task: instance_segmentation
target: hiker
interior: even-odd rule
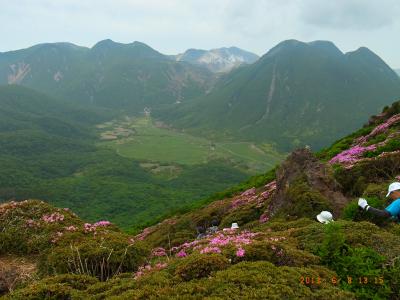
[[[333,217],[331,213],[328,211],[323,211],[315,217],[317,218],[317,219],[320,223],[327,224],[333,221]]]
[[[232,229],[234,230],[239,229],[238,223],[232,223],[231,228]]]
[[[372,207],[368,205],[367,200],[359,197],[358,204],[362,209],[370,212],[377,216],[391,218],[395,220],[400,221],[400,182],[395,182],[391,184],[390,183],[386,197],[390,197],[394,201],[387,207],[383,210],[377,209]]]
[[[217,219],[213,219],[211,222],[211,228],[210,226],[207,230],[207,234],[213,234],[217,232],[218,230],[218,221]]]
[[[201,239],[205,237],[206,237],[206,232],[204,227],[202,226],[197,226],[197,232],[198,234],[197,239]]]

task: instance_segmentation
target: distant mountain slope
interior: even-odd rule
[[[395,69],[395,71],[400,77],[400,69]]]
[[[185,61],[194,64],[203,66],[213,72],[228,72],[234,68],[244,64],[251,64],[258,60],[259,56],[253,53],[234,47],[225,48],[211,49],[213,50],[189,49],[181,54],[176,55],[171,57],[177,61]]]
[[[86,137],[86,138],[95,136],[88,131],[86,126],[95,124],[107,119],[103,113],[93,111],[80,106],[73,106],[56,99],[50,97],[44,94],[28,88],[16,85],[5,85],[0,87],[0,133],[11,132],[17,132],[20,130],[34,130],[66,137]]]
[[[98,43],[92,48],[79,47],[68,43],[59,43],[41,44],[22,50],[0,53],[0,84],[13,83],[31,87],[54,96],[65,98],[66,100],[112,108],[129,110],[133,112],[142,112],[145,107],[151,108],[158,105],[170,104],[196,96],[203,93],[210,88],[214,77],[211,73],[204,69],[184,62],[177,62],[158,52],[143,43],[135,42],[128,44],[117,43],[110,40],[105,40]]]
[[[115,150],[104,147],[98,147],[99,137],[94,125],[107,121],[114,115],[108,111],[88,109],[74,104],[66,103],[37,91],[18,85],[0,86],[0,203],[13,198],[19,200],[29,197],[42,199],[61,206],[69,206],[83,217],[92,220],[100,216],[105,216],[125,228],[144,223],[168,210],[180,208],[195,199],[199,200],[203,197],[244,179],[248,175],[232,167],[229,161],[215,160],[192,166],[179,166],[179,174],[170,180],[158,177],[141,166],[139,161],[118,155]]]
[[[362,47],[355,51],[344,54],[331,42],[321,41],[306,43],[294,40],[288,40],[277,45],[253,64],[233,71],[223,77],[209,94],[169,110],[158,112],[157,116],[176,127],[202,134],[219,136],[223,135],[250,140],[265,141],[275,141],[280,148],[287,150],[301,145],[310,144],[317,149],[348,133],[360,126],[365,118],[400,97],[400,78],[376,55],[366,48]]]

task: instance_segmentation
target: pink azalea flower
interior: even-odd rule
[[[203,249],[199,252],[202,254],[209,253],[221,253],[221,249],[217,247],[207,247]]]
[[[158,248],[156,248],[152,250],[152,255],[155,256],[159,257],[168,255],[166,254],[166,250],[164,248],[160,247]]]
[[[176,255],[176,257],[186,257],[187,255],[185,251],[183,250],[179,251]]]
[[[167,267],[168,264],[166,263],[157,263],[155,267],[158,269],[162,269],[166,267]]]
[[[246,196],[255,195],[256,189],[257,188],[253,187],[252,188],[247,190],[240,195],[242,196]]]
[[[243,248],[239,248],[236,252],[236,256],[239,257],[243,257],[245,254],[245,250]]]
[[[269,220],[269,216],[265,213],[264,213],[260,216],[259,221],[260,223],[264,223],[268,221]]]
[[[111,222],[107,221],[102,220],[104,221],[99,221],[95,223],[94,222],[94,226],[99,227],[106,227],[111,225]]]
[[[61,214],[57,212],[56,212],[49,215],[44,215],[42,216],[42,220],[47,223],[53,223],[60,222],[64,220],[64,215]]]

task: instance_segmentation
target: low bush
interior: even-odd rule
[[[330,223],[325,226],[325,234],[324,239],[317,253],[321,258],[322,263],[328,266],[335,271],[341,279],[340,284],[342,289],[354,292],[359,299],[388,299],[393,293],[389,285],[382,280],[384,273],[383,263],[385,262],[385,257],[380,255],[370,248],[364,247],[352,247],[347,244],[345,236],[340,223]],[[347,278],[347,280],[342,279]]]
[[[218,254],[210,254],[206,255],[202,254],[193,254],[179,261],[175,268],[174,274],[183,280],[187,281],[200,278],[209,276],[213,272],[227,268],[230,264],[227,258],[222,255]]]
[[[39,270],[44,274],[59,274],[63,273],[82,274],[86,274],[98,278],[103,281],[123,272],[133,272],[143,263],[149,253],[149,249],[142,243],[130,244],[127,237],[118,233],[109,232],[105,235],[90,236],[80,240],[69,243],[65,242],[46,251],[41,257],[39,264]]]
[[[83,299],[87,299],[86,293],[82,292],[87,289],[87,287],[96,283],[98,279],[84,275],[79,275],[65,274],[43,279],[43,280],[34,283],[27,287],[16,291],[6,296],[4,299],[27,300],[52,299],[56,300]]]

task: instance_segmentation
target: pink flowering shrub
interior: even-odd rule
[[[224,248],[231,248],[235,249],[244,256],[245,252],[239,251],[245,245],[251,244],[254,238],[260,234],[255,232],[246,231],[226,230],[228,231],[219,232],[213,235],[208,236],[201,240],[195,240],[191,242],[187,242],[177,247],[170,248],[172,252],[177,253],[176,257],[180,258],[185,257],[192,253],[208,254],[211,253],[222,253]]]
[[[95,227],[94,225],[89,223],[85,223],[84,226],[84,230],[86,233],[91,232],[95,232],[96,229],[96,225]]]
[[[268,221],[269,219],[269,217],[267,213],[264,213],[260,216],[259,221],[260,223],[264,223]]]
[[[42,220],[46,223],[51,223],[62,222],[64,219],[64,215],[57,212],[56,212],[49,215],[44,215],[42,216]]]
[[[99,221],[95,223],[94,222],[94,226],[99,227],[106,227],[111,225],[111,222],[103,220],[104,221]]]
[[[270,199],[276,190],[276,180],[273,181],[269,183],[264,186],[265,190],[265,191],[261,193],[259,198],[258,198],[256,207],[262,207],[266,201],[266,200]]]
[[[256,194],[256,189],[257,188],[253,187],[252,188],[245,191],[240,195],[242,196],[252,196]]]
[[[14,254],[28,254],[41,253],[45,249],[52,247],[53,243],[58,242],[61,238],[60,233],[66,232],[66,227],[75,226],[83,223],[77,218],[71,212],[56,208],[42,201],[34,200],[25,200],[19,202],[13,201],[6,203],[0,205],[0,233],[0,254],[5,253]]]
[[[358,161],[362,156],[363,153],[367,151],[371,151],[376,149],[376,145],[372,145],[365,147],[357,145],[353,147],[340,153],[334,157],[328,162],[332,164],[337,163],[354,163]]]
[[[40,225],[40,223],[34,220],[30,219],[29,219],[27,220],[26,221],[26,226],[32,228],[39,227]]]
[[[72,226],[65,227],[65,230],[70,232],[74,232],[78,230],[79,229],[75,226],[71,225]]]
[[[362,156],[369,151],[374,151],[388,143],[388,140],[396,138],[393,134],[388,136],[385,141],[381,142],[371,141],[376,143],[366,146],[366,143],[379,134],[386,132],[390,127],[400,122],[400,114],[398,114],[393,116],[387,120],[383,123],[377,126],[368,134],[360,137],[355,140],[350,148],[341,152],[332,158],[328,163],[335,164],[339,164],[343,165],[348,169],[353,167],[356,163],[369,159]]]
[[[53,244],[58,242],[58,241],[63,235],[63,233],[61,232],[56,232],[56,233],[51,241],[52,244],[53,242]]]
[[[200,250],[201,255],[202,254],[209,253],[221,253],[221,249],[218,247],[206,247]]]
[[[136,280],[145,275],[159,271],[166,268],[169,265],[166,263],[162,263],[160,262],[153,265],[149,264],[144,265],[139,267],[137,271],[134,273],[133,278]]]
[[[149,228],[146,228],[139,234],[134,237],[134,240],[141,240],[141,241],[145,239],[147,236],[153,232],[154,232],[155,228],[147,227]]]
[[[245,254],[245,250],[243,248],[239,248],[236,252],[236,256],[239,257],[243,257]]]
[[[167,256],[166,250],[164,248],[160,247],[153,249],[152,252],[152,256],[154,257],[158,257]]]
[[[400,121],[400,114],[396,114],[381,124],[375,127],[368,135],[358,138],[355,142],[358,144],[362,144],[366,142],[371,138],[379,134],[387,131],[387,129]]]
[[[266,200],[270,198],[270,197],[276,189],[276,181],[272,181],[264,186],[265,190],[262,192],[257,193],[255,187],[252,188],[247,190],[234,198],[231,202],[230,206],[230,210],[235,210],[239,208],[241,208],[245,205],[253,203],[257,204],[256,205],[256,207],[260,207],[264,204]]]
[[[100,227],[107,227],[111,225],[111,222],[107,221],[100,221],[93,224],[87,223],[84,224],[84,232],[87,233],[92,232],[96,233],[97,228]]]
[[[176,255],[176,257],[180,258],[188,256],[187,255],[187,254],[184,249],[180,250]]]

